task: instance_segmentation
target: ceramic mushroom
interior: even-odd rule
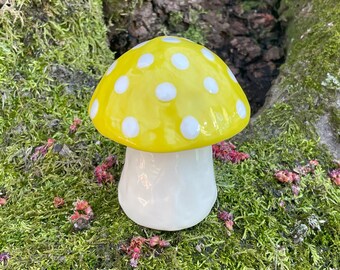
[[[250,109],[246,96],[227,65],[214,53],[202,46],[181,37],[161,36],[137,45],[117,59],[109,68],[98,85],[90,102],[89,113],[95,127],[105,137],[127,146],[124,166],[118,188],[119,203],[127,216],[140,225],[154,229],[170,231],[179,230],[193,226],[203,220],[210,212],[216,200],[217,192],[214,174],[211,145],[233,136],[246,127],[250,117]]]

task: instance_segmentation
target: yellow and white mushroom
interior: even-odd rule
[[[126,214],[140,225],[161,230],[177,230],[193,226],[202,220],[210,211],[216,199],[216,189],[210,145],[234,136],[247,126],[250,116],[250,109],[246,96],[232,73],[225,63],[214,53],[202,46],[180,37],[162,36],[139,44],[124,54],[111,65],[98,85],[90,102],[89,114],[97,130],[104,136],[127,146],[126,159],[119,186],[119,201]]]

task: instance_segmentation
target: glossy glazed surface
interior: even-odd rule
[[[128,147],[126,153],[125,165],[119,182],[118,191],[118,195],[120,204],[127,216],[140,225],[159,230],[171,231],[184,229],[195,225],[201,221],[208,215],[216,200],[217,194],[213,166],[212,153],[211,146],[201,148],[173,153],[154,153],[139,151]]]
[[[171,152],[207,146],[233,136],[242,130],[248,123],[250,115],[250,109],[246,96],[226,64],[215,54],[206,48],[183,38],[175,37],[158,37],[140,44],[123,55],[113,63],[104,75],[97,87],[90,102],[89,113],[94,125],[101,134],[117,142],[139,150],[154,152]]]

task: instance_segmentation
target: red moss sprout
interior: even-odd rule
[[[35,161],[36,160],[41,157],[43,157],[47,154],[48,150],[52,147],[55,141],[53,138],[49,138],[46,144],[43,145],[35,148],[33,155],[31,156],[31,160]]]
[[[233,227],[234,223],[233,215],[230,213],[226,211],[222,210],[223,211],[219,211],[217,215],[218,219],[224,222],[225,227],[228,229],[228,233],[229,237],[231,235],[231,231],[233,231]]]
[[[70,133],[75,133],[78,129],[81,124],[82,120],[81,122],[81,119],[77,118],[74,118],[73,123],[70,125],[69,130]]]
[[[320,163],[316,160],[310,160],[307,165],[295,167],[293,171],[285,170],[279,170],[274,173],[274,176],[279,182],[284,183],[292,184],[291,188],[294,195],[294,196],[298,196],[300,191],[300,185],[301,177],[299,176],[304,176],[308,174],[314,174],[315,169],[319,164]]]
[[[224,161],[229,161],[233,163],[239,163],[249,158],[249,154],[243,152],[239,152],[236,150],[236,146],[230,142],[223,141],[213,145],[212,146],[213,157],[219,160]]]
[[[0,207],[5,205],[7,203],[7,199],[5,198],[0,197]]]
[[[138,265],[138,261],[142,255],[142,250],[146,245],[150,248],[165,248],[170,246],[170,242],[163,240],[158,236],[154,236],[150,238],[144,238],[139,236],[137,237],[133,237],[131,240],[129,245],[122,244],[120,247],[120,250],[130,257],[130,265],[135,269]]]
[[[338,169],[334,169],[330,171],[329,171],[328,175],[334,184],[338,186],[340,185],[340,168],[336,168]]]
[[[55,197],[53,201],[53,203],[55,208],[59,208],[63,206],[65,203],[64,199],[60,197]]]
[[[115,181],[113,176],[109,171],[109,169],[113,167],[116,163],[117,165],[117,159],[115,156],[111,155],[110,156],[106,158],[104,162],[96,167],[94,172],[96,180],[97,180],[98,184],[102,185],[104,183],[112,183]]]
[[[93,211],[91,207],[87,201],[83,200],[77,200],[74,204],[74,213],[70,216],[69,220],[73,225],[76,230],[82,230],[88,228],[90,224],[90,221],[93,219],[94,215]]]

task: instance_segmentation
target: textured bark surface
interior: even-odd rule
[[[287,60],[280,70],[280,75],[268,94],[266,104],[254,119],[247,135],[262,138],[277,136],[278,132],[287,132],[287,129],[282,128],[286,123],[293,122],[299,126],[300,131],[305,133],[307,138],[311,137],[325,145],[335,158],[340,159],[340,71],[339,67],[340,55],[340,25],[335,19],[340,16],[339,9],[332,10],[326,7],[339,6],[335,1],[305,1],[304,5],[284,0],[281,6],[282,20],[286,20],[288,27],[286,42],[287,52]],[[271,118],[275,119],[275,113],[281,116],[280,121],[271,121]],[[283,104],[286,112],[282,114]]]

